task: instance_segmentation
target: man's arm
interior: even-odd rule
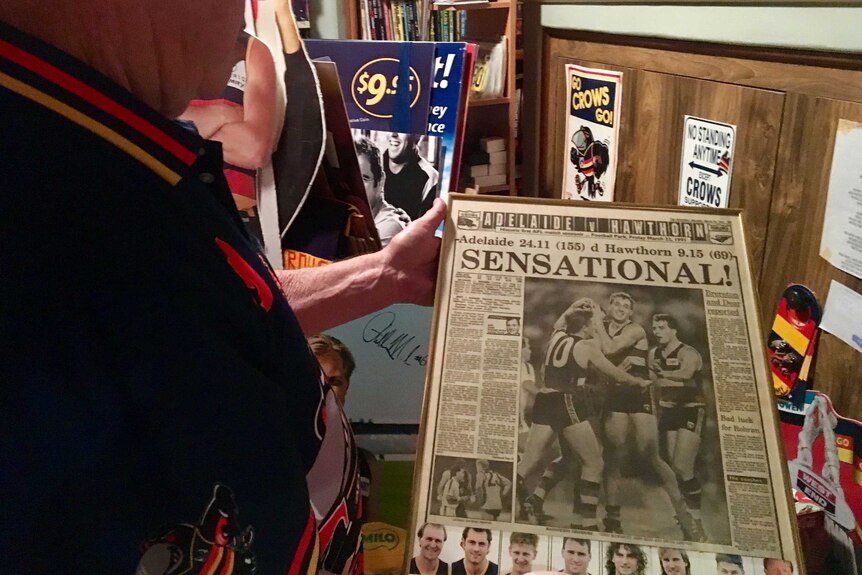
[[[222,104],[215,104],[211,105],[190,105],[178,119],[188,120],[193,122],[200,136],[206,139],[211,139],[214,134],[223,126],[228,123],[241,121],[243,113],[241,108],[237,106]]]
[[[305,333],[318,333],[396,303],[414,303],[427,306],[433,304],[440,242],[433,234],[442,221],[446,210],[444,201],[437,199],[431,210],[400,233],[382,250],[320,267],[292,270],[282,270],[276,272],[291,306]]]
[[[644,330],[640,325],[633,323],[629,324],[616,336],[612,338],[607,332],[603,324],[600,321],[595,330],[601,343],[602,352],[609,355],[635,345],[641,340],[646,338],[646,334]]]
[[[690,381],[698,370],[702,367],[702,360],[699,353],[693,348],[686,346],[680,350],[678,355],[679,363],[679,367],[674,370],[663,370],[657,367],[655,371],[658,377],[675,382],[683,382]]]
[[[287,54],[293,54],[297,52],[301,49],[301,41],[295,21],[292,5],[290,0],[275,0],[274,7],[277,22],[282,41],[282,45],[283,51]]]
[[[509,479],[504,476],[500,475],[500,477],[503,483],[502,494],[504,496],[508,495],[510,492],[512,487],[512,483]]]
[[[554,323],[553,328],[556,331],[566,332],[568,320],[572,315],[578,311],[588,311],[594,304],[590,298],[584,297],[575,301],[564,311]]]
[[[596,340],[584,340],[575,345],[574,353],[586,358],[589,365],[597,369],[598,371],[617,382],[637,386],[648,386],[650,382],[633,376],[612,364],[604,355]]]
[[[269,161],[275,140],[276,94],[276,73],[272,56],[264,43],[252,37],[246,64],[247,78],[243,100],[243,116],[241,120],[224,124],[209,138],[222,142],[225,162],[249,169],[259,169]]]

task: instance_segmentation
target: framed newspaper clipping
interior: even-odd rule
[[[771,567],[803,572],[793,511],[740,213],[736,211],[576,204],[559,201],[452,195],[444,234],[416,478],[409,573],[518,573],[550,571],[590,575],[653,575],[785,573]]]

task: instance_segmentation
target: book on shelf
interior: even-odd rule
[[[427,14],[430,10],[430,3],[426,0],[358,0],[360,15],[361,39],[368,40],[413,41],[425,39],[421,31],[426,29],[427,23]]]
[[[507,61],[507,39],[505,35],[490,39],[472,38],[465,38],[465,41],[477,44],[477,54],[475,63],[471,94],[471,99],[486,99],[503,97],[506,91]]]
[[[490,4],[489,0],[436,0],[433,4],[444,6],[454,6],[474,4]]]

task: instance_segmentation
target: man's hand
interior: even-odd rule
[[[396,235],[384,249],[374,253],[347,259],[324,266],[294,270],[278,270],[277,276],[296,316],[306,334],[318,333],[397,303],[433,304],[440,245],[440,240],[433,235],[445,216],[446,206],[439,198],[427,213]]]
[[[591,305],[590,310],[592,313],[591,321],[591,325],[594,329],[599,330],[604,330],[603,323],[604,317],[604,313],[602,309],[596,301],[590,300]]]
[[[649,380],[648,380],[641,378],[635,378],[637,383],[633,384],[637,387],[644,388],[649,386],[653,383]]]
[[[587,297],[583,297],[574,301],[565,312],[567,317],[577,312],[589,312],[594,304],[593,300]]]
[[[619,364],[618,367],[624,371],[629,372],[632,367],[632,361],[630,356],[626,356]]]
[[[429,306],[433,305],[441,240],[433,234],[445,217],[446,205],[442,200],[436,199],[431,209],[396,235],[382,251],[385,265],[384,274],[392,274],[397,287],[397,297],[404,303],[412,303]]]

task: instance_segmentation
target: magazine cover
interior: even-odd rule
[[[328,61],[314,61],[323,101],[326,130],[324,136],[324,159],[312,187],[308,200],[304,203],[295,220],[282,239],[284,267],[288,269],[311,266],[378,250],[381,244],[374,223],[377,215],[366,197],[366,191],[346,115],[336,65]]]
[[[438,188],[440,197],[451,191],[457,191],[458,174],[460,163],[460,144],[467,115],[466,98],[463,94],[462,86],[471,84],[472,66],[468,66],[467,57],[467,43],[457,43],[439,42],[435,44],[435,63],[427,135],[439,137],[442,151],[442,158]]]
[[[568,199],[613,202],[617,162],[620,101],[622,89],[622,72],[594,69],[568,64],[565,67],[568,108],[566,119],[566,139],[562,199]]]
[[[441,103],[430,106],[434,91],[435,43],[417,42],[308,41],[309,50],[315,57],[330,59],[337,64],[350,125],[353,130],[359,161],[372,209],[380,215],[377,227],[383,245],[405,226],[428,210],[441,190],[441,170],[451,178],[452,168],[445,170],[445,141],[450,131],[457,134],[459,107],[451,105],[452,98],[443,94],[436,95]],[[443,64],[436,90],[449,90],[450,84],[460,84],[461,80],[447,65],[456,66],[458,58],[454,57]],[[396,89],[399,83],[410,86],[408,91]]]
[[[384,246],[397,232],[429,210],[438,194],[443,151],[440,137],[385,131],[353,129],[354,140],[370,203],[389,215],[388,222],[378,221],[378,229]]]
[[[313,59],[328,58],[337,64],[351,128],[418,134],[426,134],[432,84],[435,49],[433,43],[342,40],[305,40],[305,46]]]
[[[458,557],[457,561],[478,562],[470,571],[481,571],[496,551],[505,565],[509,537],[554,537],[558,543],[547,547],[552,564],[570,543],[583,561],[598,558],[609,574],[615,561],[655,569],[662,549],[701,563],[747,572],[768,560],[798,562],[797,529],[779,431],[739,212],[577,205],[563,201],[452,195],[445,224],[414,496],[414,532],[429,522],[448,529],[452,560],[464,548],[481,546],[484,555]],[[413,553],[423,574],[432,565],[421,558],[422,542],[416,539]]]

